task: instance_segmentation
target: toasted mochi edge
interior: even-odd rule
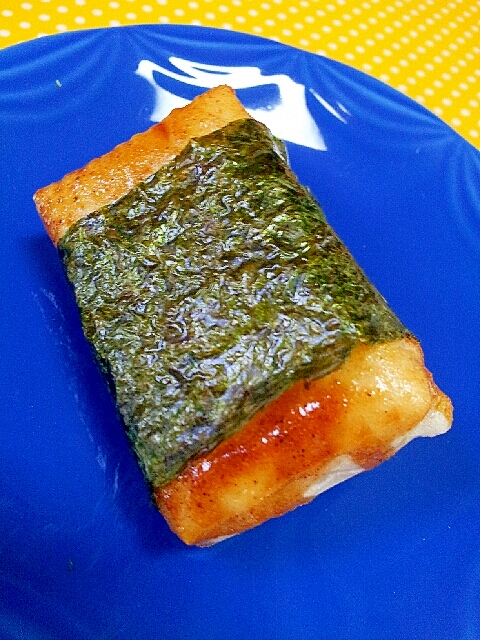
[[[198,96],[189,104],[174,110],[161,122],[123,142],[107,153],[90,161],[87,165],[66,175],[60,180],[38,190],[33,197],[39,214],[52,241],[56,245],[72,224],[102,207],[112,203],[128,193],[137,184],[145,180],[180,153],[193,138],[209,134],[236,120],[252,117],[243,107],[230,87],[222,84]]]
[[[355,426],[353,440],[345,447],[340,446],[326,457],[312,458],[306,467],[296,460],[290,474],[268,485],[268,491],[240,504],[237,511],[224,518],[215,503],[217,491],[222,495],[225,487],[227,499],[232,495],[234,502],[239,494],[228,492],[230,482],[247,492],[252,486],[254,493],[262,482],[262,473],[268,473],[268,460],[263,453],[256,459],[255,449],[275,424],[266,419],[260,428],[246,425],[250,435],[239,432],[222,443],[212,452],[193,461],[186,471],[162,489],[154,491],[157,504],[172,529],[185,543],[203,547],[210,546],[305,504],[326,490],[386,460],[413,439],[419,437],[432,437],[446,432],[452,424],[452,406],[449,398],[437,388],[423,362],[423,354],[417,341],[407,338],[385,345],[361,346],[356,356],[357,364],[349,365],[348,360],[335,372],[324,379],[331,378],[326,388],[320,380],[319,393],[328,394],[318,397],[321,402],[330,397],[329,393],[342,369],[350,375],[358,366],[367,368],[373,364],[371,370],[376,376],[375,361],[369,360],[369,353],[381,354],[383,350],[395,350],[409,361],[408,368],[413,365],[413,375],[419,377],[423,397],[415,421],[400,413],[400,424],[389,431],[393,435],[380,434],[376,444],[364,439]],[[280,454],[274,459],[273,465],[289,463],[284,457],[289,455],[291,443],[279,445]],[[350,425],[350,421],[340,417],[340,424],[335,414],[329,427],[344,429]],[[322,424],[316,423],[306,427],[306,436],[314,430],[322,437]],[[235,451],[247,452],[240,467],[236,467]],[[215,460],[221,460],[212,477]],[[327,400],[332,406],[335,412],[335,401]],[[296,407],[287,403],[287,411]],[[254,477],[256,483],[254,488],[250,482]],[[213,506],[209,506],[209,498],[213,498]]]
[[[320,474],[312,479],[311,484],[302,492],[305,500],[291,505],[291,510],[306,503],[335,486],[367,470],[357,464],[349,454],[342,454],[334,459],[326,468],[321,470]],[[441,411],[434,409],[429,411],[423,420],[414,427],[411,431],[392,443],[392,447],[397,451],[413,440],[420,437],[433,437],[446,433],[450,428],[451,422]],[[194,544],[200,547],[209,547],[232,537],[243,531],[240,531],[229,535],[223,535],[210,539],[202,540]]]

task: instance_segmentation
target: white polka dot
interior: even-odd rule
[[[62,13],[66,13],[68,12],[68,8],[62,5],[62,6],[57,7],[57,12]]]
[[[116,27],[120,26],[120,22],[117,20],[111,20],[110,19],[109,24],[112,27]]]
[[[142,7],[142,11],[146,13],[149,13],[153,11],[153,8],[149,5],[143,5]]]
[[[246,18],[243,16],[236,16],[235,20],[240,24],[242,24],[246,22]]]
[[[292,31],[288,29],[283,29],[282,32],[282,34],[286,36],[290,36],[292,35]]]
[[[21,8],[25,10],[29,10],[32,9],[32,5],[29,3],[22,3],[21,6]]]
[[[0,32],[0,37],[9,37],[11,35],[9,31],[5,29],[1,29]]]
[[[205,12],[205,17],[209,20],[215,20],[216,16],[213,12],[207,12],[206,14]]]
[[[93,9],[91,14],[98,17],[103,15],[103,11],[100,9]]]
[[[82,16],[78,16],[74,18],[74,22],[77,24],[82,25],[80,24],[85,24],[86,19]]]
[[[449,98],[444,98],[443,97],[442,102],[445,106],[451,106],[452,104],[452,100]]]
[[[425,95],[430,96],[434,95],[434,90],[430,88],[426,88],[424,91]]]
[[[31,26],[29,22],[23,21],[19,23],[20,28],[25,29],[29,29]]]
[[[11,10],[5,9],[6,10],[2,10],[1,15],[5,16],[6,17],[10,17],[14,14],[13,13]]]
[[[460,119],[455,117],[456,118],[452,118],[451,123],[455,126],[460,126],[462,122]]]
[[[327,45],[329,49],[334,50],[336,50],[338,47],[336,43],[335,43],[332,42]]]
[[[41,14],[38,16],[41,21],[45,22],[50,20],[50,15],[46,14]]]
[[[480,134],[479,133],[477,130],[470,130],[469,132],[470,136],[474,138],[478,138]]]
[[[436,106],[433,108],[433,112],[438,116],[441,116],[443,113],[443,109],[440,107]]]

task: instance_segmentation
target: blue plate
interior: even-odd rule
[[[180,26],[137,26],[66,34],[41,39],[0,51],[1,265],[1,410],[0,519],[1,575],[0,636],[6,639],[238,640],[475,639],[480,637],[480,153],[424,108],[373,79],[333,61],[269,41],[231,32]],[[292,168],[322,203],[329,220],[400,317],[422,341],[428,365],[440,387],[454,399],[454,428],[443,437],[416,440],[385,464],[328,491],[307,506],[209,549],[188,548],[176,539],[154,507],[103,382],[82,335],[76,308],[55,250],[46,235],[32,202],[33,192],[151,125],[162,113],[221,81],[235,86],[243,103],[287,142]]]

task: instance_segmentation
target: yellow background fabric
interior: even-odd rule
[[[45,35],[80,29],[150,23],[170,23],[207,26],[235,30],[272,39],[340,61],[367,73],[408,95],[435,113],[474,145],[480,148],[480,0],[423,1],[401,0],[368,0],[354,4],[345,0],[181,0],[53,0],[0,0],[0,48]]]

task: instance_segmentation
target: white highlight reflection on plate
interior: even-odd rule
[[[179,82],[208,89],[226,83],[235,90],[276,84],[280,93],[279,101],[273,102],[266,97],[265,107],[247,110],[252,117],[266,125],[274,135],[284,140],[325,152],[326,148],[323,137],[307,106],[305,86],[296,82],[285,74],[263,75],[259,67],[207,65],[171,56],[168,61],[187,75],[183,75],[166,69],[146,59],[140,61],[136,74],[144,78],[155,90],[156,101],[151,120],[157,122],[163,120],[173,108],[183,107],[189,101],[159,86],[154,78],[154,72],[158,72]],[[330,112],[334,109],[329,105]]]

